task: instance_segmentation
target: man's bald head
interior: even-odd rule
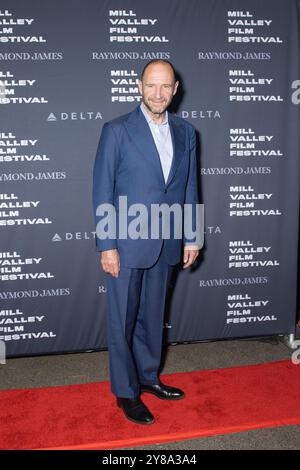
[[[168,60],[160,59],[153,59],[145,65],[142,71],[140,80],[142,81],[145,74],[149,66],[150,69],[153,65],[159,64],[164,65],[172,71],[174,82],[175,84],[176,78],[176,73],[174,68],[172,64]]]

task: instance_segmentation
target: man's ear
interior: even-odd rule
[[[179,86],[179,81],[176,81],[174,85],[173,97],[175,94],[176,94],[178,86]]]
[[[142,94],[142,82],[139,78],[138,80],[138,85],[139,93]]]

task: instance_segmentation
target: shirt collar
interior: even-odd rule
[[[165,120],[160,124],[155,123],[152,119],[147,111],[146,112],[145,106],[142,102],[140,106],[140,107],[149,125],[151,122],[152,124],[161,125],[167,125],[168,123],[168,111],[165,112]]]

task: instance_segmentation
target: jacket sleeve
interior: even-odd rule
[[[202,248],[203,244],[203,232],[202,219],[200,211],[198,192],[197,173],[196,148],[196,133],[193,127],[188,127],[189,137],[189,155],[190,159],[188,179],[187,181],[185,197],[184,220],[184,235],[183,239],[185,247],[189,246]],[[195,235],[191,238],[192,231]]]
[[[115,234],[113,228],[115,224],[114,191],[115,183],[115,176],[119,155],[119,148],[115,133],[110,123],[105,123],[102,129],[95,160],[93,172],[93,205],[96,228],[96,251],[102,251],[117,248],[117,243]],[[105,234],[103,229],[105,222],[109,222],[105,229],[110,234]]]

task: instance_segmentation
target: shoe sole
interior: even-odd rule
[[[179,400],[185,398],[185,393],[183,396],[177,397],[162,397],[158,395],[154,392],[146,390],[141,390],[141,393],[149,393],[155,396],[160,399],[165,400]]]
[[[132,422],[134,422],[136,424],[146,425],[150,425],[154,423],[155,421],[155,419],[152,419],[154,420],[148,422],[144,422],[138,421],[128,417],[124,412],[124,416],[129,420]]]

